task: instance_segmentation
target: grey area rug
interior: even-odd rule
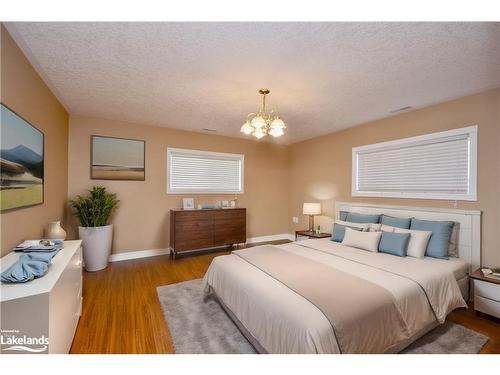
[[[158,287],[157,290],[163,313],[172,337],[176,353],[181,354],[253,354],[257,352],[239,330],[220,305],[212,296],[204,296],[201,279],[190,281]],[[408,354],[477,354],[488,340],[487,337],[457,324],[447,321],[412,344],[401,353]]]

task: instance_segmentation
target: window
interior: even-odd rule
[[[167,148],[167,193],[243,193],[244,155],[201,151],[184,149]]]
[[[464,200],[477,200],[476,188],[477,174],[477,125],[459,129],[353,148],[352,153],[352,196],[361,196],[437,199]]]

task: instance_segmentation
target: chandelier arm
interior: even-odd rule
[[[270,119],[271,118],[273,114],[275,119],[276,118],[279,117],[279,112],[273,109],[273,110],[270,111],[269,114]]]
[[[250,113],[247,115],[247,120],[248,122],[251,117],[255,117],[256,115],[256,113],[252,113],[254,112]]]

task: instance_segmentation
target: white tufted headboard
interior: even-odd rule
[[[460,258],[468,262],[470,266],[470,272],[480,267],[481,261],[481,246],[480,242],[481,234],[481,211],[440,208],[430,208],[399,206],[357,203],[342,202],[336,202],[335,219],[339,219],[339,211],[347,211],[366,214],[384,214],[397,217],[403,217],[407,218],[412,217],[425,220],[434,220],[451,221],[460,223],[460,229],[458,237],[458,254]],[[322,227],[328,226],[330,229],[333,222],[332,218],[321,217]]]

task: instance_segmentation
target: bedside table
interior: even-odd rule
[[[481,270],[479,268],[469,276],[473,279],[474,289],[474,310],[478,311],[500,318],[500,279],[493,278],[484,276]]]
[[[310,231],[305,230],[307,231],[296,231],[295,234],[295,240],[297,240],[298,236],[305,236],[311,239],[317,239],[331,237],[331,234],[329,233],[318,233]]]

